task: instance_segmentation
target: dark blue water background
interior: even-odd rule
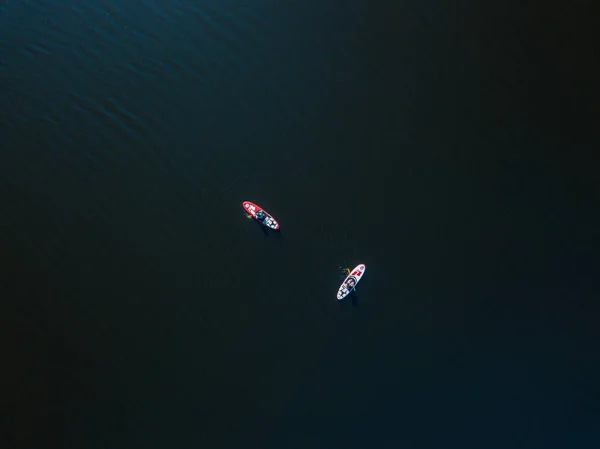
[[[594,169],[585,156],[597,150],[585,134],[586,122],[570,123],[592,78],[584,66],[592,60],[590,28],[563,9],[536,11],[510,1],[491,6],[482,2],[300,1],[31,0],[0,2],[0,216],[2,276],[3,405],[4,447],[145,448],[598,448],[598,321],[591,308],[598,298],[591,261],[596,223],[582,211],[594,209]],[[336,302],[340,267],[351,267],[364,262],[368,269],[352,300]],[[281,222],[281,234],[267,233],[243,216],[241,202],[256,201]]]

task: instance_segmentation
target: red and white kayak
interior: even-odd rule
[[[244,201],[243,206],[244,210],[249,214],[257,221],[267,227],[274,230],[279,230],[280,226],[278,222],[266,211],[257,205],[253,203],[248,201]]]
[[[356,286],[356,285],[361,279],[366,269],[366,267],[363,263],[354,268],[344,280],[342,284],[339,288],[337,294],[337,299],[340,300],[344,299]]]

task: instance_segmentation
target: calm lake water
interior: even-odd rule
[[[406,448],[599,448],[600,442],[597,288],[591,262],[598,225],[594,187],[597,171],[587,158],[597,150],[576,102],[597,79],[584,66],[594,59],[590,24],[565,11],[533,11],[520,4],[451,3],[438,1],[184,0],[10,0],[0,2],[0,204],[3,370],[2,445],[6,448]],[[261,205],[281,222],[281,233],[270,233],[246,218],[240,204],[247,199]],[[368,270],[351,299],[336,301],[341,269],[365,263]]]

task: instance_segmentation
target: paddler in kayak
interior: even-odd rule
[[[256,219],[263,223],[264,219],[265,221],[266,215],[263,210],[259,210],[256,214]]]
[[[355,285],[355,280],[352,278],[351,278],[347,280],[346,285],[347,290],[349,291],[353,289]]]

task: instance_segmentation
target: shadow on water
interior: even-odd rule
[[[279,230],[273,230],[263,225],[257,221],[253,220],[256,226],[258,226],[265,237],[267,237],[271,236],[277,239],[279,239],[283,238],[282,232]]]
[[[353,307],[358,307],[359,303],[359,296],[353,291],[345,298],[341,300],[338,300],[340,307],[345,307],[346,302],[347,303],[351,303]]]
[[[269,230],[263,225],[257,221],[258,220],[253,219],[246,214],[245,215],[245,216],[247,219],[252,221],[254,225],[260,228],[260,229],[266,238],[267,237],[269,236]]]

